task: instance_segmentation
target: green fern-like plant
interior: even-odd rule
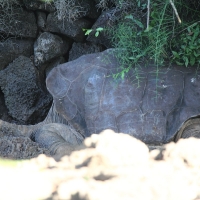
[[[120,65],[119,72],[113,76],[116,78],[119,77],[124,78],[125,75],[132,67],[141,62],[146,58],[144,57],[146,53],[147,45],[144,40],[145,40],[144,32],[144,28],[143,24],[139,21],[133,18],[133,16],[129,15],[130,16],[125,16],[126,20],[119,23],[118,24],[113,30],[112,37],[113,46],[119,50],[116,55],[119,61]]]
[[[164,61],[168,56],[167,50],[168,40],[170,36],[171,32],[169,25],[172,25],[169,23],[173,23],[172,18],[167,14],[170,12],[170,8],[169,2],[165,2],[160,5],[160,10],[158,10],[159,7],[151,12],[151,19],[148,30],[142,18],[139,19],[131,14],[124,16],[117,25],[113,28],[111,33],[112,37],[113,45],[116,48],[121,49],[117,56],[119,60],[120,64],[120,68],[118,73],[113,77],[121,76],[123,79],[125,75],[131,68],[136,67],[143,65],[148,62],[154,62],[159,68],[164,62]]]
[[[195,17],[199,16],[198,12],[192,9],[183,1],[179,0],[175,6],[183,13],[187,13],[190,17],[189,19],[183,14],[177,17],[177,12],[174,11],[174,4],[172,4],[167,0],[163,1],[157,0],[151,3],[151,12],[144,11],[144,4],[141,5],[140,1],[138,0],[137,5],[138,7],[133,10],[128,10],[118,21],[117,25],[112,28],[111,35],[114,47],[120,49],[117,55],[120,65],[118,73],[114,75],[115,78],[119,77],[124,78],[125,74],[132,68],[136,68],[152,62],[157,68],[156,72],[159,77],[159,69],[167,62],[175,61],[183,65],[194,65],[199,58],[198,51],[199,44],[197,38],[199,35],[199,27],[190,27],[192,35],[183,34],[179,40],[175,40],[180,47],[180,51],[174,50],[174,46],[170,45],[171,38],[174,38],[180,31],[185,29],[192,23],[194,23]],[[147,19],[147,14],[149,14],[149,18],[148,25],[146,25]],[[142,11],[146,14],[141,15]],[[173,53],[174,58],[170,57]],[[181,16],[182,22],[180,19]],[[122,4],[123,0],[121,0]],[[188,14],[192,13],[192,15]]]

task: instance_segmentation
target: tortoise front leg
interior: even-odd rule
[[[187,138],[191,137],[200,138],[200,118],[193,118],[195,119],[190,119],[186,122],[184,124],[177,134],[176,139],[175,137],[175,141],[177,141],[181,138]]]
[[[191,137],[200,138],[200,124],[192,124],[188,126],[184,129],[182,136],[182,138],[187,138]]]
[[[84,139],[82,135],[78,133],[72,128],[67,125],[56,123],[51,123],[49,124],[45,124],[34,133],[33,132],[32,138],[35,142],[39,143],[40,146],[48,149],[51,155],[56,159],[60,159],[63,155],[68,155],[73,151],[79,146],[81,145]]]

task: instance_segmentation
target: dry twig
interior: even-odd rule
[[[149,29],[149,25],[150,15],[150,0],[148,0],[147,11],[148,11],[147,16],[147,31]]]
[[[181,23],[181,20],[178,13],[176,8],[173,2],[171,1],[173,0],[169,0],[171,5],[172,5],[172,7],[174,11],[179,23]]]

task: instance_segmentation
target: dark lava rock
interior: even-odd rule
[[[58,33],[65,35],[70,38],[74,39],[75,41],[80,42],[84,41],[85,38],[84,31],[81,29],[86,28],[90,28],[92,24],[88,20],[84,19],[79,19],[75,21],[71,22],[66,20],[59,20],[56,14],[57,13],[50,13],[47,18],[47,31]]]
[[[104,50],[104,49],[101,45],[95,44],[88,42],[86,43],[73,43],[72,47],[69,53],[69,61],[75,60],[76,59],[83,55],[88,54],[100,52]]]
[[[52,99],[50,95],[41,90],[38,84],[37,72],[33,64],[30,59],[24,56],[21,56],[16,59],[5,69],[0,72],[0,86],[4,94],[5,99],[5,103],[8,109],[11,116],[16,119],[22,123],[34,123],[42,121],[45,117],[47,113],[51,103]]]
[[[69,49],[69,44],[60,37],[52,34],[50,33],[44,32],[46,33],[42,33],[36,41],[34,45],[34,62],[36,66],[40,65],[51,60],[52,59],[60,56],[65,54]]]
[[[13,60],[21,55],[28,57],[31,57],[29,56],[33,55],[33,47],[34,41],[31,39],[26,39],[28,40],[22,39],[11,39],[11,38],[5,41],[0,43],[0,70],[4,69],[7,65],[13,61]]]
[[[21,8],[16,8],[11,11],[3,10],[5,9],[0,9],[0,18],[1,20],[0,33],[2,33],[6,35],[19,36],[19,37],[32,38],[36,38],[37,34],[37,29],[36,18],[33,12],[27,11]]]
[[[53,2],[52,1],[48,1],[34,0],[23,0],[24,3],[27,9],[32,10],[42,10],[50,12],[54,12],[56,9]]]

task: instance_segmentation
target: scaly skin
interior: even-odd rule
[[[66,120],[56,112],[54,108],[54,104],[53,104],[45,120],[42,122],[38,124],[34,125],[19,125],[13,124],[0,120],[0,136],[9,135],[18,136],[22,135],[30,138],[36,142],[42,147],[49,149],[50,153],[58,158],[62,157],[62,155],[70,154],[75,148],[75,147],[80,145],[84,139],[84,137],[68,125]]]
[[[176,143],[180,138],[184,138],[193,137],[200,138],[200,118],[193,118],[188,120],[183,124],[181,128],[178,132],[176,136],[175,141]]]

